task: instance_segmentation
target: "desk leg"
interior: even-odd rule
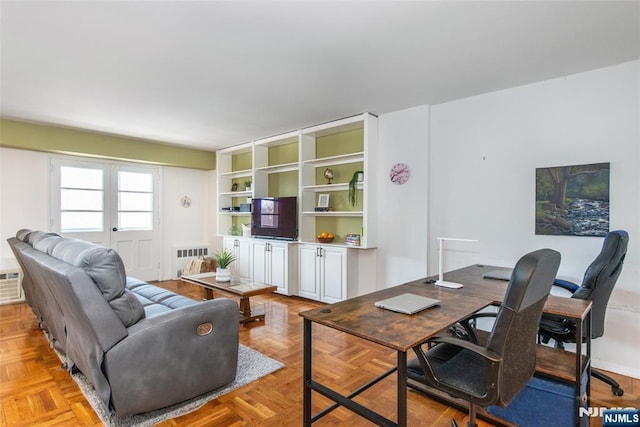
[[[312,350],[311,346],[312,338],[312,323],[309,319],[304,319],[303,328],[303,425],[306,427],[311,427],[311,420],[312,416],[311,411],[311,405],[312,391],[311,387],[312,371]]]
[[[587,381],[585,389],[586,397],[586,406],[589,407],[591,406],[590,394],[591,376],[591,366],[592,342],[591,338],[592,330],[592,310],[587,315],[585,320],[587,329],[585,333],[586,337],[586,351],[587,359],[586,363],[588,364],[586,369],[587,373]]]
[[[397,425],[400,426],[407,426],[407,353],[402,351],[397,351],[397,364],[398,368],[397,373]]]
[[[575,407],[575,414],[576,426],[581,426],[580,408],[584,403],[588,408],[590,404],[591,362],[591,312],[590,310],[582,321],[576,321],[575,341],[576,343],[576,360],[575,364],[576,376],[575,388],[576,386]],[[583,376],[586,372],[585,394],[582,394]],[[585,351],[584,362],[582,352],[583,348],[582,341],[582,336],[585,336]]]

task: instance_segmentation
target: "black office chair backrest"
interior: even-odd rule
[[[605,237],[601,251],[587,269],[581,286],[573,293],[572,298],[592,300],[592,338],[598,338],[604,334],[604,323],[606,310],[611,293],[622,270],[623,263],[626,255],[629,237],[627,232],[623,230],[610,231]]]
[[[491,333],[487,343],[487,348],[503,356],[501,382],[498,386],[499,390],[498,404],[505,405],[521,390],[534,373],[535,369],[535,363],[536,337],[543,308],[558,270],[561,257],[559,252],[549,249],[542,249],[530,253],[522,257],[515,266],[503,302],[500,307]]]

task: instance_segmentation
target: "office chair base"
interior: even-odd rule
[[[453,420],[452,418],[451,423],[451,427],[458,427],[458,425],[454,418]],[[469,427],[478,427],[478,425],[477,423],[471,424],[469,420],[469,422],[466,426]]]
[[[597,370],[593,369],[591,371],[591,375],[595,378],[604,382],[610,385],[612,393],[616,396],[623,396],[624,390],[620,387],[619,383],[609,376]]]

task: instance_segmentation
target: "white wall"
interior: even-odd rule
[[[0,235],[2,239],[0,243],[0,259],[14,257],[5,239],[15,235],[16,231],[21,228],[48,230],[48,186],[49,156],[45,153],[5,148],[0,149]],[[211,229],[209,219],[215,211],[210,211],[210,195],[212,190],[210,172],[182,168],[164,167],[162,175],[161,202],[162,240],[161,245],[162,279],[172,279],[173,248],[185,244],[210,244]],[[193,204],[188,210],[180,206],[180,198],[185,195],[191,197]]]
[[[8,237],[14,237],[17,231],[22,228],[39,229],[47,229],[48,220],[47,207],[48,170],[49,170],[47,157],[44,153],[4,148],[0,148],[0,258],[14,258],[7,242]]]
[[[378,204],[377,214],[378,222],[377,274],[377,290],[426,277],[428,203],[427,196],[428,170],[429,106],[421,106],[378,116],[379,129],[378,176],[376,181]],[[410,169],[410,179],[403,185],[393,184],[389,179],[389,170],[397,162],[406,163]]]
[[[478,239],[480,243],[454,247],[445,252],[445,271],[475,263],[511,266],[526,252],[545,247],[556,249],[563,255],[559,276],[580,282],[586,268],[600,250],[603,238],[566,236],[538,236],[534,234],[535,169],[541,167],[610,162],[610,229],[625,229],[631,234],[626,263],[609,303],[605,336],[593,342],[594,365],[640,378],[637,360],[640,331],[640,194],[639,61],[432,106],[429,163],[429,205],[430,221],[429,236],[446,236]],[[430,238],[430,274],[437,272],[437,252],[435,239]]]
[[[175,272],[173,268],[173,258],[175,251],[178,247],[185,247],[205,245],[212,249],[209,237],[210,218],[214,214],[210,210],[209,202],[214,188],[210,188],[209,172],[199,170],[171,167],[163,167],[162,204],[161,214],[165,215],[161,219],[163,226],[163,261],[162,280],[175,278]],[[180,201],[183,196],[187,196],[193,201],[189,208],[182,207]]]

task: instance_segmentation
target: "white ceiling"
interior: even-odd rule
[[[364,112],[380,114],[418,105],[438,103],[630,61],[640,58],[640,1],[577,1],[450,2],[440,1],[315,2],[113,1],[1,1],[1,61],[0,112],[3,117],[62,125],[179,144],[212,150]]]

